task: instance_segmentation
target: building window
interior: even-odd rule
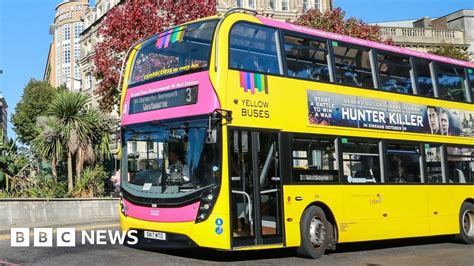
[[[309,0],[303,0],[303,11],[306,11],[310,9],[309,4]]]
[[[69,64],[71,61],[70,45],[68,44],[63,44],[62,47],[62,63],[65,64]]]
[[[289,77],[294,77],[314,80],[323,81],[330,81],[329,70],[327,62],[327,55],[328,53],[326,41],[294,36],[285,35],[284,40],[284,44]]]
[[[74,27],[75,27],[74,32],[75,42],[79,42],[80,36],[80,35],[82,32],[84,28],[84,23],[82,22],[75,22]]]
[[[155,142],[151,141],[147,141],[146,143],[147,147],[147,151],[153,152],[157,152],[155,150]],[[156,144],[158,144],[157,142]]]
[[[270,9],[275,10],[275,0],[269,0],[269,5]]]
[[[402,93],[412,94],[413,92],[412,84],[410,75],[411,71],[410,58],[407,56],[397,55],[380,51],[381,52],[377,52],[377,60],[380,77],[380,87],[382,90]]]
[[[242,2],[242,0],[236,0],[236,6],[239,7],[243,7]]]
[[[86,90],[91,90],[92,88],[92,77],[91,73],[88,73],[86,77]]]
[[[63,40],[66,41],[70,40],[71,36],[71,31],[70,33],[71,29],[70,24],[66,24],[62,26],[62,30]]]
[[[387,174],[389,183],[421,183],[420,166],[420,148],[418,144],[410,144],[388,143],[386,148],[387,160]]]
[[[277,74],[281,74],[278,57],[277,44],[276,46],[277,34],[277,30],[261,26],[244,23],[238,23],[232,29],[230,35],[230,58],[229,63],[231,68],[257,72]]]
[[[317,11],[321,11],[322,10],[321,5],[321,1],[319,0],[314,0],[314,9],[319,10]]]
[[[56,59],[55,57],[56,63],[56,84],[60,84],[61,82],[61,61],[62,63],[61,54],[61,48],[62,48],[59,42],[57,42],[56,47]],[[59,31],[55,32],[59,34],[56,35],[60,36]]]
[[[373,79],[371,69],[371,65],[369,53],[370,53],[370,49],[366,47],[358,46],[350,44],[346,44],[335,41],[332,42],[334,52],[335,66],[336,64],[337,83],[350,86],[372,88],[374,87]]]
[[[111,4],[108,0],[105,0],[104,4],[105,8],[105,13],[106,13],[110,10]]]
[[[281,11],[289,11],[289,1],[287,0],[281,0]]]
[[[55,38],[56,46],[59,46],[61,41],[61,35],[59,30],[55,30]]]
[[[79,68],[80,67],[76,66],[74,68],[74,78],[76,79],[80,79],[80,73]]]
[[[67,84],[67,86],[70,82],[71,75],[70,70],[70,66],[66,66],[62,68],[62,82],[60,83],[65,84]]]
[[[248,8],[252,9],[256,9],[255,2],[255,0],[248,0]]]
[[[136,153],[138,150],[138,145],[136,141],[132,142],[131,143],[131,151],[132,153]]]
[[[78,60],[80,60],[80,45],[81,44],[78,43],[74,44],[74,59],[77,63]]]

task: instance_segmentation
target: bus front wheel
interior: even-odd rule
[[[474,244],[474,204],[467,202],[466,202],[461,206],[460,217],[460,233],[458,237],[463,243],[470,244]]]
[[[299,248],[297,249],[297,253],[301,256],[315,259],[320,258],[324,253],[332,236],[333,232],[333,227],[331,223],[327,220],[325,212],[319,207],[315,206],[311,206],[304,211],[300,224],[301,236],[301,243]]]

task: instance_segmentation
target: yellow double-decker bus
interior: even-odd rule
[[[175,27],[134,45],[129,51],[123,77],[121,113],[122,174],[121,227],[125,230],[137,230],[141,241],[166,248],[204,247],[222,250],[245,250],[296,247],[301,255],[315,259],[339,243],[439,235],[455,235],[465,243],[474,244],[474,64],[280,22],[239,9],[221,16],[204,19]]]

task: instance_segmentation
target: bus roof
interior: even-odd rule
[[[257,17],[260,21],[266,25],[279,28],[298,32],[316,36],[331,39],[335,41],[342,41],[374,48],[392,52],[404,54],[418,57],[442,62],[447,63],[454,64],[465,67],[474,68],[474,63],[469,62],[450,58],[413,50],[396,46],[389,45],[372,41],[365,40],[357,38],[347,36],[335,33],[332,33],[320,30],[297,25],[285,22],[283,22],[271,19],[258,15]]]

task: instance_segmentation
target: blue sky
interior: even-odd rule
[[[426,16],[433,18],[449,14],[460,9],[474,9],[474,0],[334,0],[334,7],[340,7],[346,11],[346,16],[351,16],[360,18],[366,22],[381,22],[401,20],[416,19]]]
[[[0,68],[4,73],[0,75],[0,87],[9,105],[9,116],[13,113],[15,105],[21,97],[23,88],[31,78],[42,79],[50,42],[53,38],[49,34],[49,25],[53,22],[56,5],[62,0],[0,0]],[[474,9],[474,0],[334,0],[334,4],[345,10],[347,15],[360,18],[367,22],[377,22],[420,18],[424,16],[435,17],[445,15],[460,9]],[[15,136],[9,123],[8,134],[11,138]]]

